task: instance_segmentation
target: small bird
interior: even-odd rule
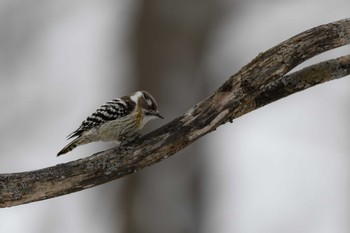
[[[82,122],[79,128],[66,137],[69,139],[76,137],[76,138],[62,149],[56,156],[59,156],[73,150],[78,146],[97,141],[114,141],[118,144],[131,139],[138,135],[137,131],[143,128],[148,121],[158,118],[164,119],[159,113],[158,106],[154,98],[147,91],[138,91],[129,95],[114,99],[101,106],[90,116],[86,120]]]

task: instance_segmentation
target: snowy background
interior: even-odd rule
[[[201,165],[200,184],[190,199],[177,189],[171,188],[178,178],[184,183],[189,179],[172,165],[187,162],[192,153],[175,156],[139,173],[149,175],[149,180],[139,180],[133,187],[145,196],[132,200],[133,221],[129,220],[128,203],[124,200],[127,177],[101,186],[49,200],[4,209],[0,209],[0,232],[18,233],[63,232],[168,232],[269,233],[274,232],[341,233],[350,232],[350,165],[349,161],[350,151],[350,78],[345,78],[315,87],[262,108],[221,127],[192,146],[199,146],[201,151],[195,161]],[[134,64],[139,62],[135,55],[133,32],[136,20],[147,1],[127,1],[115,0],[89,1],[73,0],[69,1],[3,0],[0,4],[0,115],[0,173],[34,170],[77,159],[106,148],[105,144],[91,144],[78,148],[66,156],[56,158],[56,153],[67,143],[64,137],[77,128],[83,119],[107,100],[132,92],[139,88],[146,89],[148,80],[134,81],[139,71]],[[198,95],[204,97],[211,93],[226,79],[258,54],[298,33],[316,26],[349,17],[350,2],[346,0],[248,1],[221,1],[218,15],[222,14],[215,26],[210,25],[210,34],[205,41],[200,61],[193,72],[197,78],[190,90],[196,91],[197,83],[206,83]],[[166,118],[164,122],[150,123],[148,130],[170,121],[201,99],[194,97],[174,111],[176,105],[179,91],[175,87],[182,72],[162,76],[166,85],[157,88],[162,90],[153,95],[159,100],[161,112]],[[186,6],[184,1],[168,3],[179,12],[178,20],[184,20],[181,14],[190,11],[189,18],[200,15],[203,3]],[[153,199],[159,189],[168,197],[162,206],[167,211],[159,214],[158,207],[145,211],[142,206],[159,201]],[[350,53],[348,46],[328,52],[305,63],[309,64]],[[173,170],[173,175],[158,183],[161,170]],[[176,223],[167,224],[163,219],[177,218]],[[181,62],[186,64],[186,60],[172,59],[172,63]],[[168,12],[167,8],[158,8],[159,13]],[[194,212],[189,208],[198,199]],[[144,218],[155,228],[144,225]],[[165,99],[169,99],[171,104],[165,104]]]

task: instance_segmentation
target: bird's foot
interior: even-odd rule
[[[120,140],[120,146],[124,147],[128,144],[132,142],[136,142],[140,140],[139,139],[143,136],[139,133],[135,133],[134,135],[126,137],[121,137]],[[134,147],[132,146],[127,146],[127,149],[132,148]]]

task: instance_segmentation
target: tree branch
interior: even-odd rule
[[[0,175],[0,207],[8,207],[55,197],[92,187],[127,175],[165,159],[221,125],[258,108],[289,95],[330,80],[343,77],[350,73],[350,56],[346,56],[320,63],[286,76],[283,76],[297,65],[318,54],[350,43],[350,18],[320,26],[304,32],[260,54],[251,62],[245,66],[236,74],[232,76],[216,91],[210,96],[171,122],[143,137],[136,142],[131,143],[124,147],[115,148],[95,154],[86,158],[34,171]]]

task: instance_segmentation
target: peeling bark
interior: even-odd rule
[[[199,138],[214,130],[219,126],[256,109],[272,102],[321,83],[348,75],[350,71],[350,56],[346,56],[320,63],[288,75],[284,75],[300,63],[318,54],[350,43],[350,19],[343,20],[313,28],[289,39],[263,53],[259,54],[254,60],[242,68],[239,72],[232,76],[216,91],[210,96],[168,124],[123,147],[115,148],[95,154],[86,158],[38,170],[27,172],[4,174],[0,174],[0,207],[8,207],[55,197],[92,187],[119,178],[165,159],[187,146]]]

